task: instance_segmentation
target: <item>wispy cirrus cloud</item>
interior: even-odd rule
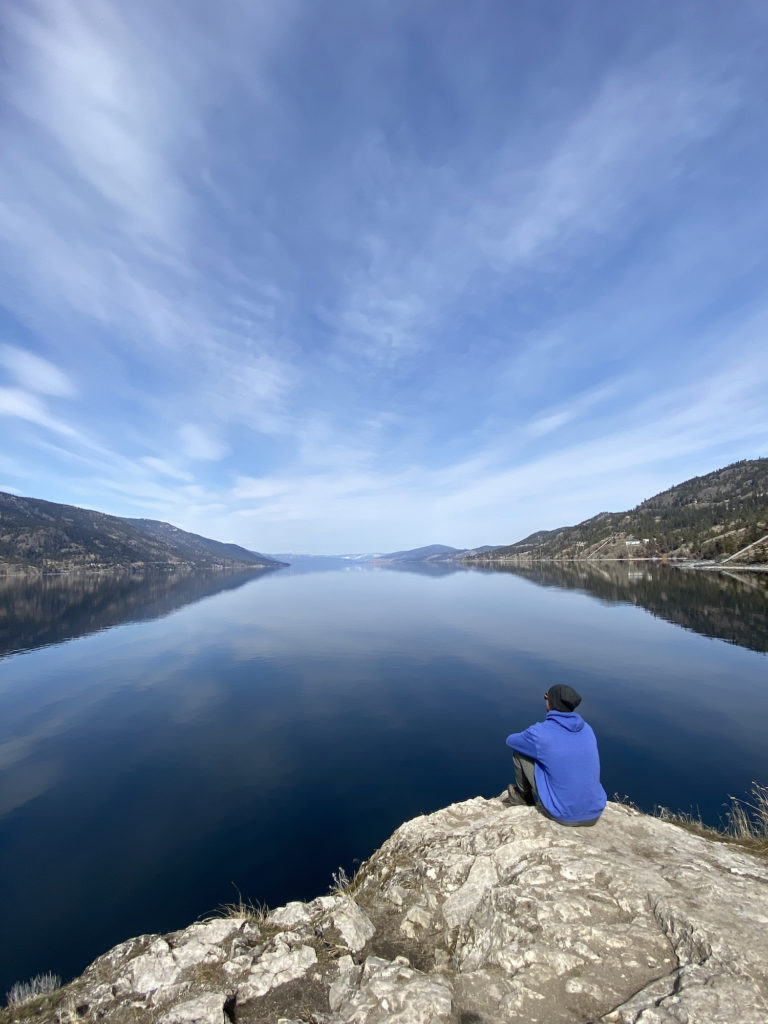
[[[160,475],[185,482],[192,482],[194,478],[190,473],[172,464],[166,460],[151,456],[146,456],[141,459],[141,463],[150,470]]]
[[[0,387],[0,416],[13,417],[32,423],[64,436],[74,438],[78,435],[74,429],[61,420],[50,414],[42,400],[36,395],[19,388],[10,388]]]
[[[228,59],[229,27],[209,37],[197,19],[158,11],[191,48],[161,47],[153,8],[140,4],[127,8],[75,0],[56,4],[12,5],[6,22],[16,49],[3,77],[16,140],[0,170],[0,231],[14,255],[12,296],[16,315],[43,332],[53,315],[63,342],[77,334],[77,345],[69,345],[69,357],[105,359],[97,341],[106,329],[110,336],[109,362],[121,370],[138,354],[165,390],[166,405],[175,388],[185,397],[193,377],[200,381],[199,398],[210,415],[275,426],[288,376],[282,369],[264,317],[237,318],[228,311],[240,302],[228,276],[233,254],[200,243],[201,218],[210,219],[202,142],[217,102],[247,69],[232,49]],[[247,29],[239,47],[250,46],[249,87],[256,90],[258,62],[290,17],[291,5],[264,4],[258,13],[238,11]],[[176,359],[184,352],[181,375]]]
[[[624,237],[643,214],[643,207],[675,182],[695,158],[696,148],[717,133],[738,107],[738,86],[724,70],[711,68],[693,53],[671,48],[613,72],[571,121],[559,125],[556,136],[537,140],[529,152],[506,140],[503,133],[469,176],[415,163],[393,164],[380,138],[369,139],[373,154],[359,159],[362,169],[375,165],[368,230],[361,235],[357,267],[347,280],[335,325],[344,346],[388,361],[400,354],[431,347],[467,294],[504,292],[524,285],[531,272],[563,273],[576,252],[591,252]]]
[[[60,156],[60,171],[87,191],[91,201],[99,200],[110,209],[102,211],[126,231],[163,240],[173,239],[176,217],[177,195],[169,169],[172,134],[166,128],[172,111],[183,125],[183,105],[173,102],[174,81],[146,56],[146,49],[114,7],[64,1],[53,6],[32,4],[28,8],[12,10],[11,21],[30,58],[12,78],[12,95],[17,107],[56,148]]]
[[[227,452],[226,446],[214,436],[194,423],[188,423],[181,426],[178,431],[182,451],[185,457],[192,460],[218,460]]]
[[[652,202],[665,183],[674,182],[695,158],[697,146],[718,132],[724,121],[736,111],[739,101],[737,84],[727,72],[710,66],[688,50],[672,47],[633,66],[622,68],[607,76],[588,108],[576,116],[545,162],[530,174],[531,188],[521,204],[522,215],[505,240],[508,258],[514,263],[534,263],[555,246],[577,244],[585,236],[625,235],[642,211],[642,202]]]
[[[667,476],[761,450],[768,378],[754,328],[765,308],[761,284],[768,266],[763,167],[768,138],[757,99],[768,84],[757,42],[764,22],[745,9],[724,14],[715,3],[654,6],[644,18],[549,15],[530,5],[435,11],[410,4],[340,5],[330,18],[311,3],[225,1],[215,12],[196,2],[117,4],[111,0],[11,1],[2,12],[9,45],[1,73],[4,158],[0,163],[0,283],[8,307],[0,313],[0,410],[13,460],[3,473],[13,487],[107,508],[145,509],[202,532],[223,531],[260,549],[335,547],[398,547],[432,539],[438,525],[455,544],[508,539],[546,510],[571,518],[603,496],[614,505]]]
[[[625,390],[627,382],[613,381],[579,394],[573,395],[565,406],[547,410],[537,415],[527,426],[528,433],[535,437],[541,437],[563,427],[584,415],[604,401],[613,397],[621,390]]]
[[[0,362],[21,387],[55,396],[72,397],[75,393],[75,389],[70,379],[63,371],[48,360],[12,345],[0,345]]]

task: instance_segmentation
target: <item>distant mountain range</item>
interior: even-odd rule
[[[272,555],[276,558],[290,564],[294,568],[303,570],[335,569],[363,564],[371,564],[385,566],[411,565],[434,566],[460,563],[464,556],[493,550],[492,546],[470,549],[459,549],[444,545],[436,544],[422,547],[388,553],[346,553],[334,555],[318,555],[289,553]]]
[[[439,544],[381,554],[347,554],[335,556],[271,556],[193,534],[165,522],[117,517],[72,506],[0,492],[0,574],[113,568],[273,568],[295,562],[296,567],[318,569],[357,563],[403,568],[410,566],[435,569],[516,561],[657,558],[719,562],[735,556],[732,565],[768,563],[768,458],[741,461],[700,477],[695,477],[646,500],[628,512],[601,513],[577,525],[537,532],[511,545],[461,549]]]
[[[488,546],[471,549],[458,549],[445,545],[435,544],[418,548],[377,555],[372,555],[365,559],[370,562],[384,564],[407,563],[444,563],[460,561],[466,557],[479,555],[495,550],[492,546]]]
[[[695,477],[646,500],[630,511],[614,513],[603,512],[577,525],[548,531],[539,531],[514,544],[464,556],[467,564],[557,559],[590,560],[644,558],[663,558],[687,560],[720,561],[736,556],[731,564],[742,565],[768,562],[768,458],[738,462],[701,477]]]
[[[122,518],[72,506],[0,492],[0,573],[65,571],[73,569],[140,568],[272,568],[284,564],[270,557],[233,544],[224,543],[184,531],[170,524],[154,520]]]

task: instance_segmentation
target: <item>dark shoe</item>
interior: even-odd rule
[[[507,789],[508,799],[509,805],[518,805],[533,806],[535,801],[532,799],[528,801],[518,788],[512,784],[508,784]]]
[[[525,805],[526,802],[517,788],[512,784],[508,784],[507,789],[507,796],[506,801],[510,806]]]

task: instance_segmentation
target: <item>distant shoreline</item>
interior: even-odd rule
[[[179,564],[167,563],[157,563],[140,565],[104,565],[97,567],[78,566],[67,569],[39,569],[35,567],[21,568],[14,567],[11,572],[0,565],[0,579],[56,577],[83,575],[103,575],[119,573],[136,575],[149,572],[157,573],[192,572],[230,572],[271,570],[286,567],[284,563],[275,565],[268,564],[243,563],[231,565],[198,565],[190,563]]]
[[[533,565],[541,563],[554,564],[566,563],[584,565],[592,565],[606,563],[613,563],[630,565],[638,563],[650,563],[682,569],[693,569],[707,571],[721,571],[730,572],[736,570],[746,572],[768,572],[768,563],[756,563],[747,565],[726,563],[702,562],[687,560],[673,560],[657,557],[635,558],[586,558],[582,559],[565,557],[557,558],[534,558],[523,556],[504,556],[495,558],[474,558],[470,560],[462,560],[462,564],[470,566],[517,564],[524,565]]]

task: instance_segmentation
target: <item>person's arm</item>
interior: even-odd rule
[[[534,725],[522,732],[510,734],[505,741],[507,745],[522,754],[533,759],[537,759],[538,753],[538,745],[536,739],[537,727]]]

